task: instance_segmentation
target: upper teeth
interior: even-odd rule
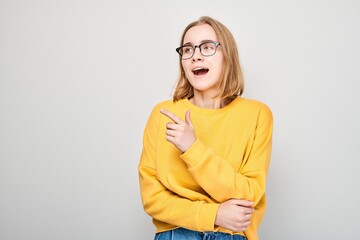
[[[201,70],[205,68],[195,68],[193,71]]]

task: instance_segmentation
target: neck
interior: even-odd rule
[[[224,100],[220,98],[216,98],[208,97],[201,95],[194,95],[194,97],[189,100],[190,102],[196,106],[203,108],[210,109],[217,109],[221,108],[225,106],[224,101]]]

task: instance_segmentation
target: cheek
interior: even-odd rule
[[[218,66],[219,66],[217,69],[218,74],[220,74],[221,75],[223,71],[224,67],[224,62],[223,58],[219,58],[218,62]]]
[[[183,62],[182,61],[182,66],[183,70],[185,73],[186,77],[189,77],[187,76],[193,72],[191,70],[189,64],[187,64]]]

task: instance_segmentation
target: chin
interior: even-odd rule
[[[214,84],[210,84],[207,82],[206,81],[197,79],[198,80],[192,81],[190,82],[194,89],[195,89],[199,91],[206,91],[211,89],[215,89],[216,88]]]

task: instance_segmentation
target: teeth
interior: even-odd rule
[[[206,68],[196,68],[194,69],[192,70],[194,71],[196,71],[204,69]]]

